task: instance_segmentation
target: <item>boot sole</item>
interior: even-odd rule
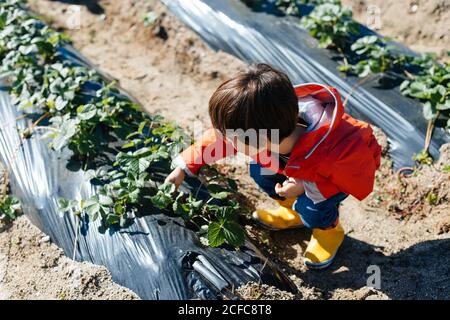
[[[336,254],[324,262],[316,263],[305,261],[304,260],[304,264],[310,269],[314,269],[317,270],[324,269],[330,266],[333,262],[335,258]]]

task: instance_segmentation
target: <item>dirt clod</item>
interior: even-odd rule
[[[236,290],[239,297],[244,300],[292,300],[296,297],[291,293],[280,290],[272,286],[269,286],[265,284],[259,284],[254,282],[250,282],[245,285],[240,287]]]

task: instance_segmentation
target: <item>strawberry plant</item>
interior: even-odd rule
[[[276,0],[275,5],[278,9],[287,15],[299,15],[300,13],[298,7],[298,2],[300,1],[294,0]]]
[[[161,185],[156,195],[151,198],[152,202],[158,207],[162,209],[171,208],[174,213],[184,218],[195,225],[201,234],[205,233],[210,246],[216,247],[221,245],[225,242],[234,246],[238,246],[244,242],[245,236],[244,231],[236,221],[237,213],[240,208],[239,203],[232,197],[236,190],[229,186],[224,186],[217,183],[212,183],[207,186],[210,196],[207,201],[198,200],[190,194],[188,195],[182,192],[176,194],[174,184],[165,184]]]
[[[61,212],[71,211],[76,215],[93,221],[100,220],[102,229],[129,225],[138,214],[156,207],[180,216],[200,234],[207,232],[209,243],[215,247],[225,243],[237,246],[244,242],[244,231],[236,222],[239,205],[232,197],[233,190],[218,182],[209,181],[210,199],[204,201],[191,194],[176,193],[173,186],[162,185],[158,187],[161,173],[168,173],[168,164],[183,146],[191,142],[176,126],[163,121],[162,117],[144,114],[138,105],[120,93],[113,82],[108,84],[97,72],[73,63],[62,55],[62,47],[70,42],[69,38],[57,32],[29,14],[24,0],[7,0],[0,3],[0,55],[2,76],[8,81],[13,104],[27,116],[39,113],[39,118],[22,133],[22,139],[31,139],[37,130],[43,130],[45,139],[49,140],[49,147],[56,151],[66,148],[72,150],[72,159],[84,170],[86,177],[96,188],[96,194],[86,199],[58,199]],[[17,207],[17,201],[7,197],[0,204],[1,211],[10,216]]]
[[[159,20],[159,16],[156,12],[152,11],[150,11],[144,16],[143,21],[145,27],[151,27],[155,25],[158,21]]]
[[[2,196],[0,196],[0,220],[2,219],[6,219],[11,220],[15,219],[17,215],[20,211],[21,210],[21,206],[20,201],[16,198],[12,196],[6,195]]]
[[[400,89],[403,94],[420,100],[423,102],[423,111],[424,117],[428,120],[435,120],[441,113],[447,120],[446,126],[450,129],[450,64],[446,63],[443,67],[435,62],[430,65],[429,61],[425,61],[425,65],[422,65],[422,70],[416,75],[412,76],[412,79],[404,81],[401,86]]]
[[[343,65],[338,69],[341,71],[347,72],[351,71],[360,77],[365,77],[371,74],[383,73],[385,74],[395,69],[398,70],[406,67],[406,64],[410,59],[404,55],[394,53],[395,48],[387,44],[385,40],[374,35],[366,36],[359,39],[351,45],[350,49],[355,53],[356,57],[354,60],[359,61],[352,65]]]
[[[351,36],[356,36],[359,32],[359,26],[352,18],[352,13],[350,9],[345,8],[338,4],[328,3],[317,5],[309,15],[303,17],[301,21],[303,26],[308,30],[311,35],[319,40],[319,47],[336,49],[340,52],[344,52],[350,46],[351,40]]]

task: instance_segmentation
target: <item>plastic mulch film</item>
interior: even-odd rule
[[[234,289],[249,281],[254,281],[269,284],[295,293],[295,286],[280,270],[269,261],[248,241],[239,250],[226,246],[211,248],[202,245],[196,233],[187,228],[184,221],[180,218],[168,216],[153,208],[154,212],[141,212],[127,228],[109,229],[104,232],[99,231],[100,221],[91,222],[68,213],[59,213],[57,200],[61,197],[71,199],[84,199],[94,194],[96,189],[85,176],[83,171],[70,166],[71,152],[67,149],[61,152],[52,151],[48,145],[49,141],[42,137],[45,132],[36,132],[28,139],[21,141],[19,130],[27,128],[32,121],[28,119],[19,119],[22,113],[11,104],[7,88],[4,81],[0,89],[0,161],[9,171],[12,193],[20,198],[25,215],[60,247],[64,250],[66,255],[79,261],[86,261],[105,266],[111,272],[113,280],[137,293],[142,299],[200,299],[235,298]],[[87,65],[87,61],[69,47],[61,50],[68,59],[76,63]],[[181,188],[185,192],[196,190],[200,183],[195,179],[187,179]]]
[[[396,168],[413,165],[412,155],[423,150],[427,124],[423,117],[421,104],[402,95],[397,87],[389,89],[381,88],[375,79],[360,85],[356,85],[360,79],[355,77],[344,78],[337,70],[337,64],[330,51],[318,48],[317,43],[306,31],[299,28],[299,20],[286,17],[281,18],[267,13],[253,11],[240,0],[192,0],[188,1],[176,0],[162,0],[169,10],[197,33],[211,48],[229,53],[247,62],[254,63],[262,62],[271,64],[288,73],[294,84],[305,83],[321,83],[335,86],[344,98],[352,91],[345,111],[356,117],[369,122],[379,127],[387,134],[390,144],[390,153]],[[430,154],[436,159],[439,155],[439,146],[450,141],[450,136],[441,128],[436,128],[429,149]],[[370,30],[363,30],[370,33]]]

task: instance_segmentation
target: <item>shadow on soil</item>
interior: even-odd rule
[[[101,14],[105,13],[103,8],[99,3],[98,5],[98,0],[51,0],[51,1],[64,3],[74,5],[79,5],[86,6],[86,7],[91,13],[96,14]]]
[[[374,265],[379,267],[381,277],[381,286],[380,290],[392,299],[450,299],[450,239],[431,240],[422,242],[388,256],[383,253],[383,249],[347,236],[333,265],[326,270],[308,271],[299,275],[306,285],[317,288],[324,293],[324,298],[330,298],[333,290],[341,288],[357,290],[367,285],[367,280],[374,272],[368,272],[368,267]],[[294,259],[299,253],[291,247],[299,243],[304,251],[305,244],[309,239],[310,233],[297,234],[293,231],[285,231],[283,237],[283,255],[285,259]]]

